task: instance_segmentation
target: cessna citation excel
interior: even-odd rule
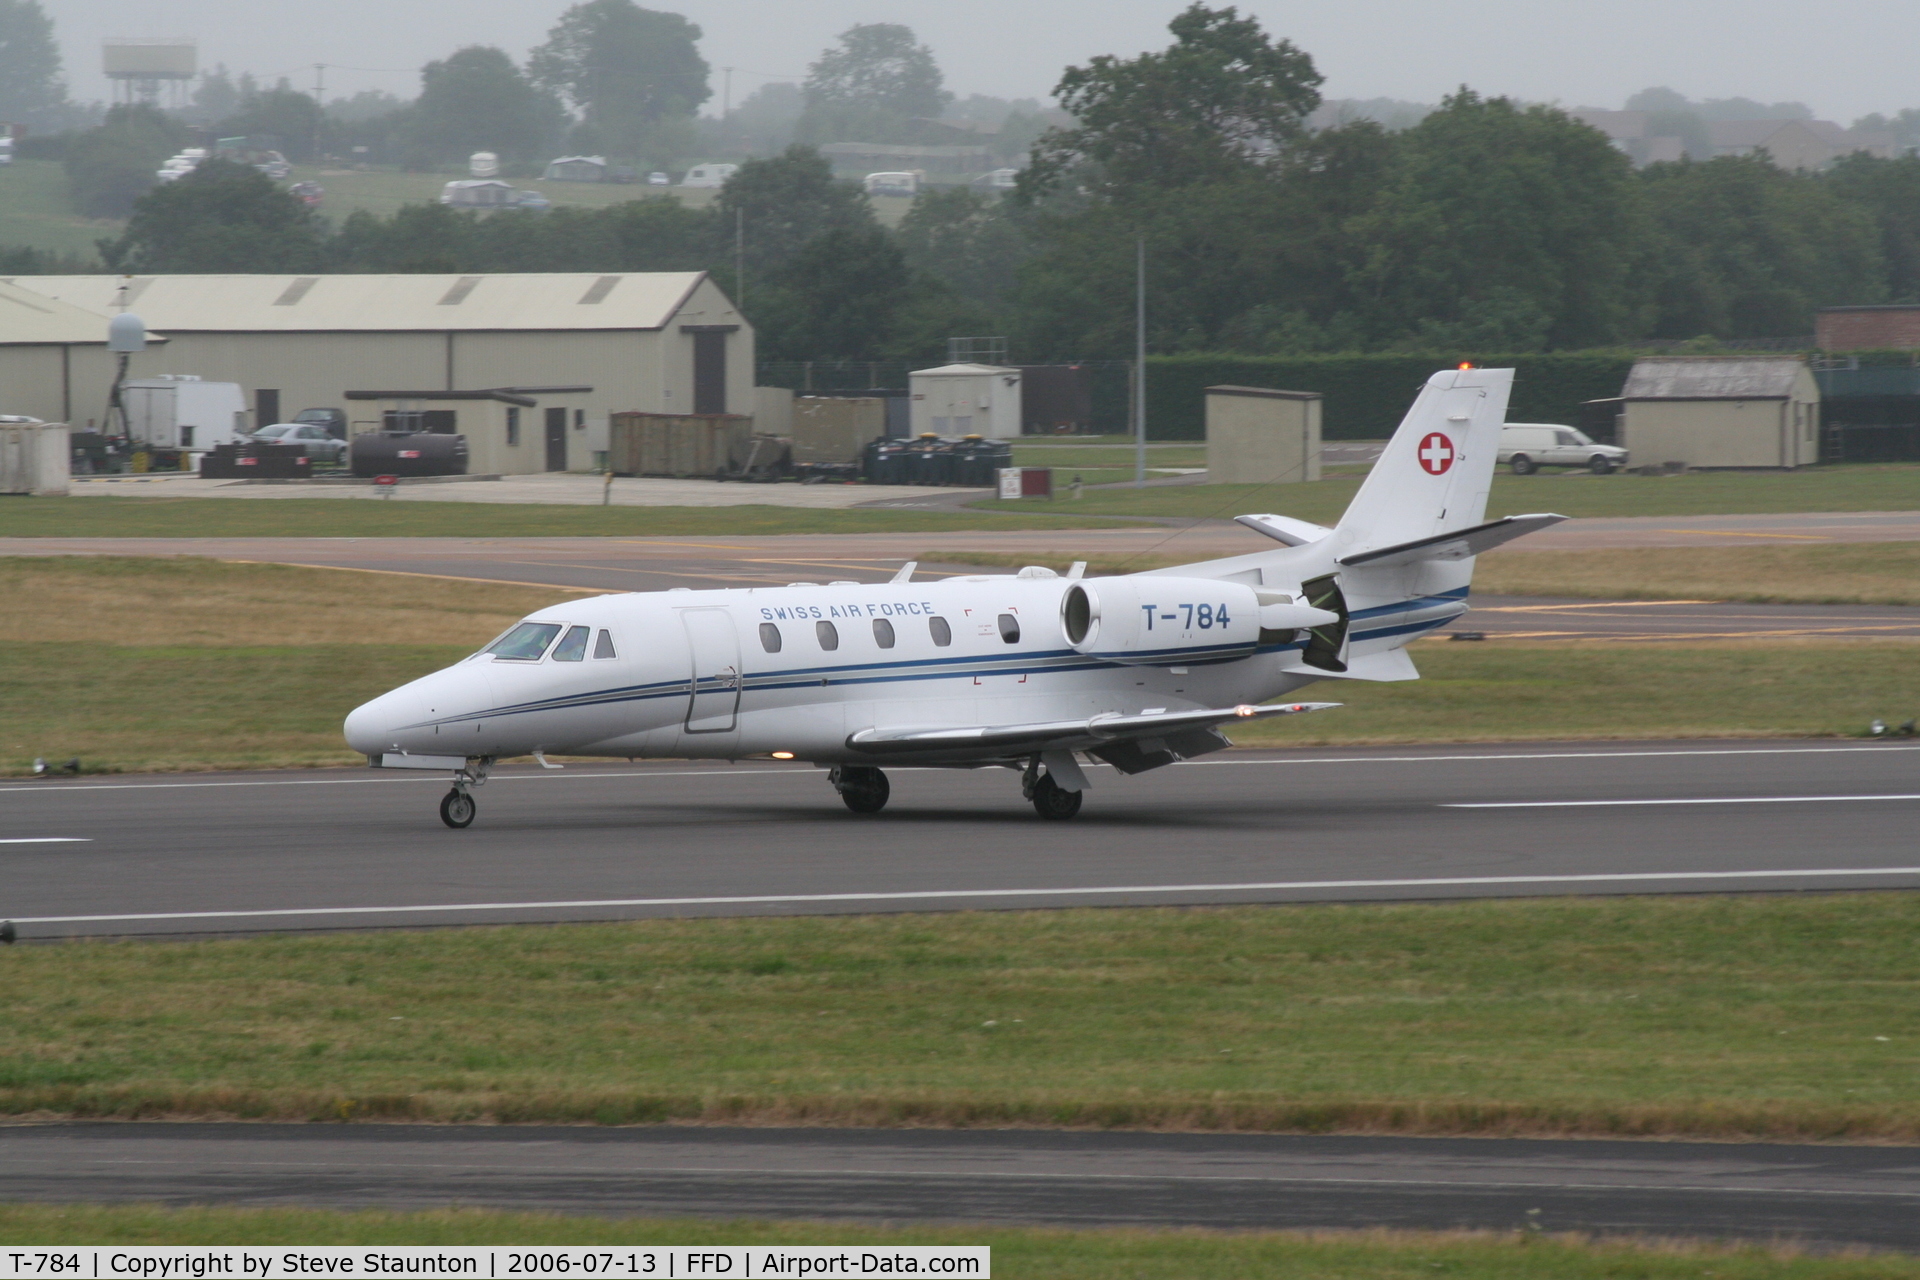
[[[877,813],[890,797],[885,767],[1011,768],[1042,818],[1071,819],[1089,786],[1080,755],[1131,775],[1229,747],[1223,726],[1339,705],[1286,700],[1316,681],[1417,679],[1404,645],[1464,614],[1475,554],[1564,519],[1551,513],[1483,520],[1513,371],[1464,367],[1433,374],[1334,529],[1278,515],[1240,515],[1239,522],[1280,544],[1266,551],[1136,574],[1090,579],[1040,568],[914,584],[910,563],[890,582],[617,594],[558,605],[531,615],[475,655],[359,706],[344,723],[347,742],[377,767],[451,770],[454,781],[439,810],[449,827],[468,827],[477,811],[472,795],[497,759],[528,755],[742,759],[767,757],[815,762],[854,813]]]

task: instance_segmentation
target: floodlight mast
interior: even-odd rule
[[[1136,339],[1134,424],[1136,461],[1135,488],[1144,487],[1146,474],[1146,302],[1144,233],[1136,238]]]

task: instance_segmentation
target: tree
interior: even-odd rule
[[[501,49],[472,45],[422,68],[422,92],[398,128],[405,147],[432,163],[462,160],[476,150],[491,150],[513,165],[530,165],[557,143],[565,116],[554,97],[529,82]]]
[[[311,96],[294,90],[283,78],[272,89],[252,91],[242,97],[238,109],[215,125],[216,134],[225,137],[242,136],[272,140],[270,145],[295,163],[309,163],[323,152],[327,140],[323,109]]]
[[[1014,209],[997,197],[964,187],[932,189],[918,197],[898,227],[897,238],[911,270],[941,282],[958,296],[986,308],[1001,306],[1014,290],[1018,268],[1030,252],[1025,231]]]
[[[777,360],[835,359],[876,360],[888,357],[895,314],[907,299],[910,277],[900,251],[882,227],[870,226],[834,226],[814,237],[778,266],[750,298],[759,345],[766,358]]]
[[[1909,154],[1893,159],[1881,159],[1858,153],[1838,159],[1824,177],[1825,185],[1838,197],[1867,212],[1878,226],[1888,299],[1910,303],[1920,301],[1920,157]]]
[[[1808,333],[1815,307],[1879,302],[1885,297],[1885,274],[1878,230],[1868,209],[1846,202],[1818,176],[1783,172],[1762,155],[1648,166],[1642,177],[1657,234],[1655,272],[1658,288],[1652,336],[1686,338],[1707,334],[1723,337],[1793,336]]]
[[[928,47],[918,44],[910,27],[892,23],[857,24],[840,35],[838,46],[824,51],[811,66],[802,90],[806,109],[795,129],[795,138],[809,143],[852,139],[881,142],[904,141],[915,132],[917,122],[938,118],[953,96],[943,88],[943,77]]]
[[[1605,345],[1639,333],[1645,310],[1642,264],[1647,242],[1646,219],[1630,163],[1601,133],[1554,109],[1480,97],[1463,88],[1418,126],[1400,136],[1378,205],[1349,228],[1365,254],[1349,277],[1376,341],[1416,342],[1422,349],[1472,347],[1515,351]]]
[[[1068,172],[1080,170],[1095,189],[1115,198],[1135,189],[1168,189],[1227,178],[1252,168],[1278,163],[1303,134],[1305,117],[1319,105],[1322,79],[1308,55],[1285,40],[1270,41],[1255,18],[1239,18],[1235,7],[1213,10],[1196,1],[1169,24],[1175,45],[1128,61],[1102,54],[1087,66],[1068,68],[1055,90],[1055,97],[1079,122],[1076,127],[1049,130],[1035,145],[1032,164],[1023,176],[1023,192],[1031,197],[1059,184]]]
[[[138,200],[125,232],[115,240],[101,242],[102,257],[111,271],[131,273],[288,273],[318,269],[322,259],[322,231],[316,217],[304,204],[249,167],[212,158],[173,183],[157,187]]]
[[[864,230],[878,225],[859,185],[835,179],[827,160],[814,148],[796,145],[774,158],[747,160],[726,184],[714,206],[719,243],[732,246],[737,214],[743,227],[748,277],[777,269],[810,242],[832,230]]]
[[[681,15],[644,9],[629,0],[589,0],[569,8],[549,33],[548,41],[531,52],[528,67],[532,81],[561,96],[581,116],[583,124],[611,152],[631,159],[642,155],[648,137],[669,121],[689,119],[711,95],[708,65],[696,48],[702,30]]]
[[[201,123],[210,123],[224,119],[239,110],[244,95],[222,63],[203,73],[191,97],[190,118]]]
[[[66,149],[65,168],[70,192],[76,207],[85,216],[95,218],[126,218],[141,194],[156,184],[158,167],[187,141],[189,135],[179,123],[153,107],[120,105],[111,108],[100,126],[74,136]]]
[[[0,0],[0,120],[43,128],[56,125],[62,108],[67,105],[66,87],[61,77],[61,58],[51,22],[37,0]]]

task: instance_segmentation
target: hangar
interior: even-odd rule
[[[704,272],[603,274],[19,276],[0,280],[0,410],[83,426],[104,420],[112,374],[104,349],[106,320],[122,308],[138,314],[159,341],[131,359],[131,377],[174,373],[240,383],[249,393],[256,427],[309,407],[346,406],[349,388],[397,387],[456,392],[515,386],[593,387],[569,398],[568,467],[588,467],[593,452],[606,449],[608,414],[633,410],[660,414],[752,412],[755,337],[749,324]]]

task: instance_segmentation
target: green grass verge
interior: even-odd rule
[[[1243,747],[1410,742],[1852,735],[1876,717],[1897,722],[1920,713],[1920,665],[1910,644],[1862,642],[1834,644],[1564,645],[1495,642],[1481,645],[1422,644],[1413,653],[1425,679],[1403,683],[1322,681],[1305,696],[1343,703],[1338,711],[1232,728],[1231,735]],[[89,770],[133,771],[355,765],[339,734],[346,713],[364,700],[456,660],[471,648],[451,645],[123,646],[48,641],[0,646],[0,774],[23,774],[33,757],[80,758]]]
[[[1819,511],[1905,511],[1920,506],[1920,464],[1865,464],[1813,468],[1798,472],[1700,472],[1658,477],[1627,475],[1596,477],[1585,474],[1496,475],[1488,507],[1490,516],[1547,511],[1578,517],[1605,517],[1785,513]],[[1265,485],[1177,485],[1142,489],[1108,489],[1087,493],[1074,506],[1076,514],[1228,518],[1243,513],[1273,511],[1321,523],[1335,523],[1359,485],[1359,476],[1341,476],[1310,483]],[[992,501],[996,510],[1045,503],[1041,499]]]
[[[612,1219],[465,1209],[408,1212],[133,1206],[0,1206],[0,1245],[152,1245],[608,1245],[985,1245],[992,1248],[995,1274],[1015,1280],[1190,1280],[1194,1277],[1313,1277],[1317,1280],[1410,1280],[1440,1275],[1519,1280],[1550,1276],[1573,1280],[1815,1280],[1893,1280],[1920,1275],[1920,1260],[1894,1254],[1810,1253],[1790,1247],[1675,1242],[1593,1241],[1567,1236],[1454,1232],[1231,1232],[915,1226],[701,1219]]]
[[[1501,901],[1432,904],[1049,911],[908,916],[688,920],[156,943],[73,942],[0,951],[11,1033],[0,1053],[0,1113],[130,1117],[210,1116],[631,1123],[664,1121],[1693,1136],[1904,1140],[1920,1138],[1919,894],[1823,896]]]
[[[85,219],[74,211],[63,165],[59,161],[18,159],[0,171],[0,247],[33,247],[41,250],[74,253],[91,258],[96,256],[95,240],[115,237],[125,225],[119,221]]]
[[[115,497],[0,499],[0,537],[289,537],[761,536],[814,534],[1053,529],[1070,523],[1041,509],[977,514],[874,509],[813,509],[754,505],[717,507],[615,507],[323,499],[254,499]],[[1121,522],[1091,517],[1070,522],[1076,527],[1112,528]]]

